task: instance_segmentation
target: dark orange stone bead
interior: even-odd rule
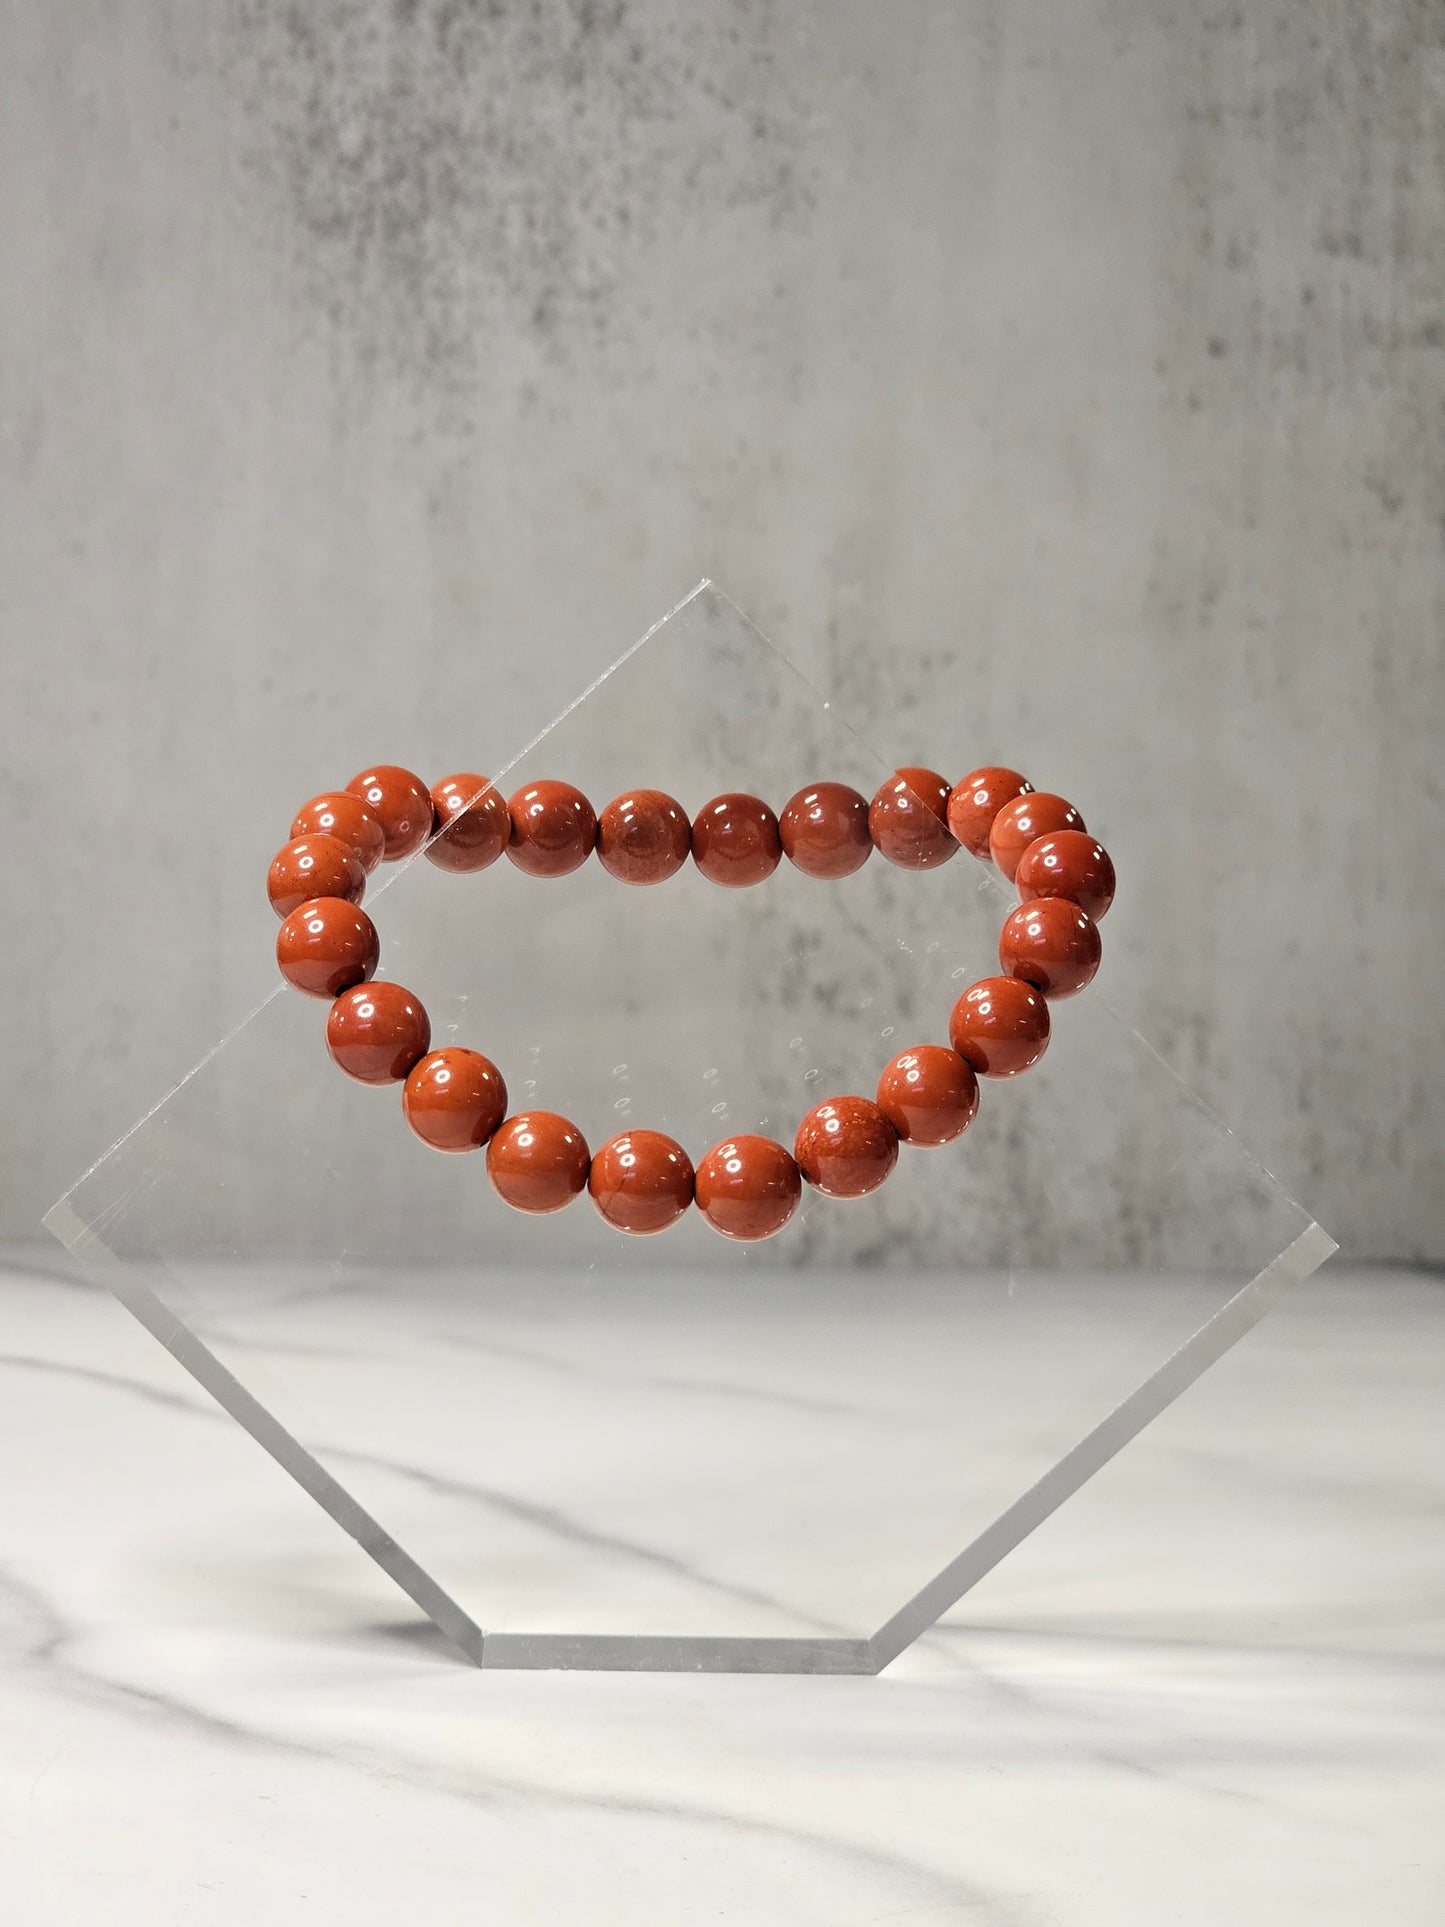
[[[1034,1066],[1046,1051],[1050,1034],[1050,1018],[1044,999],[1033,986],[1010,976],[981,979],[964,992],[954,1006],[949,1025],[952,1046],[979,1075],[997,1078],[1014,1077]]]
[[[334,835],[354,851],[367,875],[384,859],[385,837],[380,822],[361,799],[346,791],[322,792],[306,803],[293,820],[289,833],[293,839],[319,834]]]
[[[697,1205],[713,1229],[731,1240],[746,1242],[764,1239],[781,1230],[795,1213],[801,1194],[801,1178],[796,1161],[780,1143],[761,1135],[744,1135],[719,1142],[706,1155],[697,1167],[695,1185]]]
[[[426,847],[427,859],[446,872],[463,874],[477,872],[491,865],[500,855],[510,836],[510,819],[505,801],[484,776],[462,771],[431,786],[434,835]]]
[[[413,1131],[431,1147],[446,1152],[468,1152],[482,1147],[505,1117],[507,1098],[506,1085],[498,1068],[477,1051],[449,1046],[422,1057],[407,1075],[402,1094],[403,1112]]]
[[[268,897],[277,914],[283,918],[303,903],[318,898],[334,897],[359,904],[365,891],[365,870],[351,847],[333,835],[322,834],[297,838],[285,845],[270,864],[267,881]]]
[[[939,773],[920,767],[904,767],[878,790],[869,807],[869,827],[872,840],[886,860],[909,870],[929,870],[948,861],[957,854],[958,845],[948,827],[947,816],[950,787]]]
[[[545,1111],[534,1111],[513,1116],[503,1122],[487,1144],[487,1176],[500,1197],[512,1208],[534,1215],[552,1213],[566,1206],[587,1187],[591,1161],[587,1142],[575,1125],[560,1115]]]
[[[954,786],[949,799],[947,817],[950,829],[956,840],[975,857],[986,859],[990,856],[990,833],[997,814],[1005,805],[1034,790],[1032,784],[1018,772],[1003,766],[986,766],[971,773]]]
[[[1076,994],[1086,987],[1096,973],[1102,956],[1100,933],[1090,916],[1076,904],[1061,898],[1042,898],[1020,905],[1004,923],[999,940],[1000,963],[1006,974],[1034,985],[1048,999],[1062,999]]]
[[[615,878],[631,885],[650,885],[669,879],[684,865],[691,848],[691,826],[684,810],[674,798],[660,790],[640,789],[627,792],[611,801],[598,817],[597,848],[600,863]]]
[[[897,1163],[898,1133],[878,1104],[857,1096],[841,1096],[817,1105],[803,1120],[795,1137],[794,1156],[807,1183],[833,1198],[856,1198],[869,1194],[884,1182]]]
[[[398,983],[385,981],[359,985],[342,993],[333,1004],[327,1020],[326,1041],[331,1058],[349,1076],[370,1086],[401,1082],[430,1048],[430,1018],[419,999]]]
[[[420,778],[399,766],[379,766],[357,774],[345,788],[362,800],[381,824],[385,840],[385,858],[389,861],[401,860],[419,850],[433,831],[433,813],[430,792]]]
[[[1014,878],[1022,901],[1056,897],[1076,903],[1097,923],[1107,912],[1116,893],[1115,869],[1104,847],[1084,831],[1066,830],[1039,837],[1025,849]]]
[[[694,1168],[685,1151],[672,1138],[655,1131],[641,1130],[614,1137],[592,1158],[588,1190],[600,1214],[616,1229],[635,1235],[650,1235],[668,1228],[686,1211],[694,1195]]]
[[[826,782],[798,791],[787,803],[778,822],[782,848],[790,861],[807,875],[821,879],[838,879],[854,873],[866,862],[874,849],[869,829],[869,803],[859,792],[843,784]]]
[[[278,931],[276,954],[282,977],[293,987],[309,995],[330,999],[372,976],[379,961],[379,940],[374,926],[365,912],[341,898],[325,898],[309,901],[291,912]]]
[[[782,857],[778,821],[766,802],[748,793],[726,793],[710,800],[698,813],[692,825],[692,851],[697,867],[708,880],[725,887],[744,887],[760,883],[772,874]]]
[[[596,842],[597,825],[595,814],[587,798],[573,786],[559,781],[544,780],[521,788],[509,799],[510,837],[506,852],[513,863],[527,875],[544,878],[561,877],[579,868],[591,854]]]
[[[1040,836],[1066,830],[1084,830],[1085,825],[1077,810],[1063,798],[1052,792],[1024,794],[1003,807],[995,817],[990,835],[990,853],[993,861],[1005,877],[1013,881],[1019,863],[1028,846]]]
[[[954,1140],[966,1130],[976,1115],[979,1101],[976,1075],[971,1065],[954,1050],[938,1045],[922,1045],[899,1055],[886,1067],[878,1083],[877,1103],[902,1140],[917,1146],[938,1146]]]

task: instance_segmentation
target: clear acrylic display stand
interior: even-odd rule
[[[1109,922],[1103,969],[1089,992],[1056,1007],[1048,1054],[1022,1079],[984,1083],[978,1120],[954,1145],[905,1152],[881,1191],[848,1204],[810,1194],[785,1232],[756,1247],[725,1242],[695,1213],[652,1240],[617,1235],[583,1198],[552,1218],[519,1217],[490,1192],[483,1157],[439,1157],[405,1128],[396,1088],[364,1088],[337,1072],[323,1048],[325,1005],[279,988],[54,1206],[45,1222],[470,1658],[482,1666],[875,1673],[897,1655],[1335,1247],[1109,1007]],[[827,1095],[872,1092],[881,1066],[908,1044],[943,1040],[960,990],[997,969],[997,932],[1015,897],[992,872],[963,853],[939,870],[910,874],[876,857],[844,882],[815,882],[787,864],[753,890],[718,890],[690,866],[657,888],[627,889],[593,862],[564,880],[529,880],[504,859],[477,876],[447,875],[421,857],[372,877],[366,904],[382,933],[382,972],[415,990],[431,1012],[434,1042],[474,1045],[502,1067],[513,1108],[551,1108],[576,1120],[594,1148],[628,1125],[666,1130],[696,1157],[725,1135],[758,1130],[790,1143],[798,1118]],[[569,780],[600,804],[636,783],[671,791],[690,811],[721,790],[748,789],[773,803],[826,776],[870,794],[909,750],[878,756],[719,592],[703,583],[495,779],[504,793],[541,775]],[[258,853],[256,945],[269,948],[276,928],[259,886],[267,851]],[[956,775],[1007,746],[959,741]],[[1099,824],[1116,857],[1128,893],[1128,842]],[[1113,1271],[1079,1269],[1079,1251],[1115,1256]]]

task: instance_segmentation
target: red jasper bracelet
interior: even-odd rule
[[[1097,926],[1115,895],[1114,865],[1071,804],[1004,767],[980,768],[953,786],[929,769],[903,768],[869,801],[845,784],[823,783],[799,791],[777,817],[762,799],[740,792],[714,797],[690,820],[675,799],[657,790],[628,791],[597,814],[582,793],[560,781],[530,783],[506,802],[484,777],[463,772],[428,788],[407,770],[382,765],[305,804],[269,870],[268,895],[282,922],[275,951],[282,975],[294,988],[330,1001],[326,1044],[337,1066],[362,1084],[402,1084],[402,1111],[415,1134],[441,1152],[485,1150],[489,1178],[504,1202],[525,1213],[552,1213],[587,1189],[601,1215],[617,1229],[642,1236],[666,1229],[694,1202],[721,1235],[750,1242],[779,1232],[797,1209],[803,1181],[831,1198],[859,1198],[877,1189],[895,1167],[900,1143],[937,1147],[962,1135],[978,1110],[978,1077],[1013,1078],[1039,1061],[1050,1039],[1049,1001],[1071,997],[1092,981],[1102,954]],[[658,1131],[629,1130],[593,1153],[570,1120],[545,1110],[508,1115],[506,1083],[491,1060],[465,1047],[434,1050],[424,1005],[400,984],[371,981],[380,959],[378,932],[359,904],[376,863],[424,852],[442,870],[477,872],[505,853],[527,875],[569,875],[593,854],[620,882],[649,886],[675,874],[690,857],[706,878],[727,888],[763,882],[784,857],[809,876],[836,880],[857,871],[875,850],[903,869],[934,869],[965,848],[1016,882],[1021,902],[1004,923],[998,944],[1002,974],[975,982],[953,1005],[948,1045],[922,1044],[897,1056],[882,1072],[874,1099],[840,1095],[815,1106],[799,1125],[792,1152],[763,1135],[733,1136],[712,1147],[696,1167],[676,1141]]]

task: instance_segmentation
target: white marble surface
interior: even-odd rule
[[[0,1277],[0,1918],[18,1923],[331,1921],[662,1923],[1095,1923],[1434,1923],[1445,1917],[1445,1683],[1442,1679],[1445,1285],[1417,1275],[1329,1271],[1305,1286],[903,1660],[878,1680],[479,1674],[456,1662],[382,1577],[105,1293],[31,1274]]]

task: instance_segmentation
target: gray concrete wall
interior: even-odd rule
[[[0,12],[4,442],[0,452],[0,722],[11,921],[1,955],[0,1235],[25,1238],[52,1197],[187,1066],[269,978],[258,878],[295,800],[375,757],[441,770],[493,765],[701,573],[713,576],[902,762],[1017,761],[1079,799],[1126,866],[1129,892],[1107,929],[1115,991],[1172,1060],[1353,1252],[1441,1259],[1440,739],[1445,366],[1445,36],[1430,4],[1194,6],[1123,0],[1029,8],[963,5],[539,5],[5,0]]]

